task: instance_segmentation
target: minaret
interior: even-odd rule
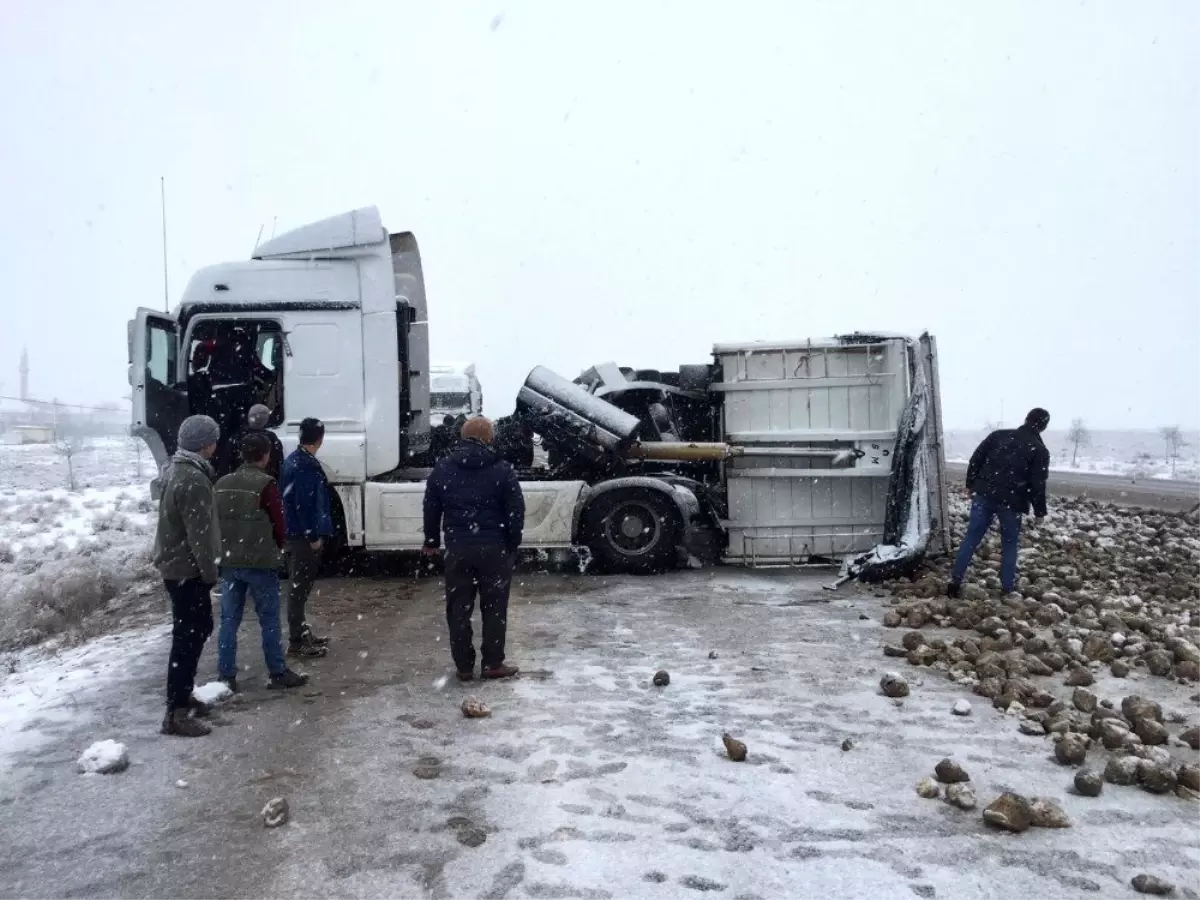
[[[19,372],[20,372],[20,399],[24,401],[28,400],[28,387],[29,365],[27,348],[23,347],[21,356]]]

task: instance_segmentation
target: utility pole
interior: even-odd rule
[[[168,276],[167,253],[167,231],[165,197],[165,176],[160,176],[160,189],[162,224],[163,271],[164,287],[164,311],[169,313],[169,293]]]

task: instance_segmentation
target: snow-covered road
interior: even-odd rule
[[[331,656],[313,665],[311,689],[286,695],[266,692],[253,631],[243,634],[245,699],[221,712],[226,724],[204,740],[184,741],[157,737],[165,637],[144,632],[110,639],[126,649],[125,664],[95,672],[71,716],[28,712],[4,732],[27,737],[0,757],[0,893],[9,896],[179,896],[673,897],[703,893],[719,897],[1084,897],[1132,894],[1128,879],[1145,870],[1195,888],[1200,872],[1194,803],[1109,785],[1093,800],[1070,791],[1073,770],[1054,764],[1046,739],[1026,737],[978,696],[971,716],[952,716],[951,707],[963,694],[940,676],[907,668],[913,692],[901,707],[881,695],[880,601],[864,594],[822,594],[817,576],[711,570],[644,579],[536,575],[519,577],[510,616],[510,654],[526,671],[519,681],[468,688],[441,679],[450,670],[437,581],[387,578],[322,582],[314,617],[335,639]],[[982,805],[1006,788],[1061,800],[1075,827],[1014,835],[988,830],[978,814],[917,797],[914,787],[944,755],[955,757],[969,772]],[[119,776],[78,776],[73,763],[87,744],[106,737],[127,743],[133,765]],[[1188,709],[1187,688],[1132,679],[1095,688],[1102,698],[1152,688],[1168,707]],[[293,821],[278,830],[264,830],[258,813],[272,796],[288,797]],[[51,676],[44,670],[0,687],[5,709],[16,690],[44,692]],[[494,711],[489,719],[465,720],[458,707],[467,693],[478,694]],[[725,730],[749,744],[748,762],[730,763],[720,745]],[[666,689],[650,685],[659,667],[672,674]]]

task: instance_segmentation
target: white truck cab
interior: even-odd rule
[[[442,423],[446,418],[455,419],[460,416],[472,417],[482,414],[482,391],[474,363],[435,363],[430,366],[430,388],[431,424],[435,426]]]
[[[273,410],[270,425],[289,452],[296,447],[300,420],[314,416],[325,424],[325,439],[318,457],[337,496],[335,511],[347,546],[375,549],[416,549],[423,543],[422,503],[425,471],[411,467],[412,459],[428,449],[430,440],[429,334],[422,264],[415,236],[407,232],[388,234],[376,208],[363,208],[298,228],[258,246],[251,260],[207,266],[192,276],[172,314],[142,308],[129,326],[129,377],[133,397],[132,433],[146,440],[160,469],[174,451],[177,428],[188,415],[204,413],[219,421],[224,439],[234,438],[250,405],[263,402]],[[526,545],[545,548],[572,546],[576,505],[584,482],[541,482],[527,485]]]

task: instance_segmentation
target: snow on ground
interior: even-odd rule
[[[1066,431],[1050,429],[1043,437],[1051,456],[1051,468],[1056,471],[1077,472],[1142,479],[1200,480],[1200,432],[1183,432],[1184,443],[1174,464],[1167,457],[1163,439],[1157,432],[1144,430],[1110,431],[1094,431],[1089,442],[1081,446],[1073,461],[1073,448],[1068,441]],[[974,450],[987,434],[985,430],[948,430],[946,434],[946,457],[948,461],[966,463]]]
[[[228,896],[763,897],[1084,897],[1126,895],[1130,877],[1146,870],[1183,886],[1196,884],[1200,857],[1194,838],[1195,807],[1184,800],[1108,785],[1099,798],[1084,798],[1070,789],[1074,770],[1054,763],[1049,740],[1017,734],[1012,719],[979,702],[970,717],[951,715],[964,690],[932,672],[906,671],[913,693],[900,705],[879,694],[882,630],[879,599],[850,591],[823,592],[824,575],[711,569],[652,578],[521,575],[513,585],[508,651],[524,672],[515,682],[433,686],[449,669],[440,581],[400,578],[321,581],[310,612],[333,639],[330,656],[305,665],[314,678],[303,692],[269,692],[252,622],[243,636],[244,694],[221,708],[219,727],[201,741],[172,740],[157,735],[167,629],[113,637],[61,655],[57,668],[23,663],[20,712],[11,712],[14,682],[0,688],[1,731],[33,748],[0,787],[0,864],[14,896]],[[1060,801],[1075,827],[1010,835],[986,828],[980,813],[917,797],[914,787],[946,755],[965,766],[983,805],[1005,789]],[[111,736],[129,745],[132,766],[121,778],[79,779],[73,766],[82,746]],[[1125,681],[1098,680],[1096,694],[1115,701],[1132,691],[1156,697],[1169,709],[1187,708],[1189,688],[1135,672]],[[275,796],[287,797],[292,821],[265,837],[259,812]],[[458,706],[467,694],[477,694],[492,710],[491,718],[465,720]],[[729,762],[719,740],[725,730],[749,745],[746,762]],[[658,667],[672,674],[665,689],[650,683]],[[200,673],[216,670],[211,640]]]
[[[1014,734],[1012,720],[984,706],[966,718],[951,713],[963,690],[939,677],[907,672],[913,694],[900,705],[880,695],[879,615],[873,598],[848,592],[824,593],[818,575],[709,570],[650,579],[525,579],[513,589],[510,641],[525,674],[511,684],[453,685],[447,696],[403,675],[427,654],[413,649],[372,696],[355,703],[312,768],[329,774],[318,782],[296,780],[290,798],[295,826],[281,837],[279,870],[265,891],[272,895],[590,897],[758,896],[1084,897],[1124,892],[1133,873],[1150,869],[1182,884],[1194,882],[1200,860],[1189,838],[1194,810],[1185,801],[1116,788],[1093,800],[1071,791],[1072,771],[1053,762],[1049,742]],[[946,755],[964,764],[984,806],[1004,789],[1053,798],[1067,810],[1075,827],[1010,835],[989,830],[980,815],[917,797],[914,787]],[[422,624],[404,622],[405,645],[434,648],[433,664],[445,666],[436,590],[429,590]],[[475,692],[493,711],[489,719],[467,721],[457,711],[459,696]],[[726,730],[750,747],[745,763],[730,762],[719,739]],[[670,686],[656,689],[650,679],[658,667],[670,671]]]
[[[127,676],[130,661],[149,653],[161,653],[169,628],[162,626],[148,629],[136,629],[102,637],[75,648],[56,653],[44,648],[30,648],[10,655],[0,681],[0,769],[9,766],[20,754],[37,748],[51,739],[60,728],[84,724],[103,707]]]
[[[138,443],[122,439],[96,439],[70,459],[76,486],[71,491],[67,458],[52,445],[0,446],[0,651],[33,643],[73,626],[134,588],[143,587],[151,580],[149,561],[154,510],[148,487],[153,464]]]
[[[193,696],[202,702],[211,706],[229,698],[233,693],[225,683],[218,681],[212,681],[194,688]]]

